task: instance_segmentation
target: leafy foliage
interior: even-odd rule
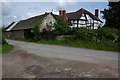
[[[4,36],[0,30],[0,45],[6,44],[7,43]]]
[[[114,42],[118,41],[118,36],[119,38],[118,34],[118,30],[116,29],[104,28],[100,28],[99,30],[98,28],[96,32],[97,36],[96,37],[100,40],[110,40]]]
[[[112,41],[113,43],[118,42],[120,38],[119,37],[119,31],[117,29],[105,28],[101,28],[94,30],[95,29],[90,29],[80,28],[82,29],[78,29],[74,35],[76,36],[71,35],[73,36],[65,38],[69,40],[73,39],[76,40],[74,39],[78,40],[91,41],[101,42],[104,41]]]
[[[84,40],[88,41],[89,39],[89,41],[93,40],[93,39],[95,35],[95,34],[94,30],[90,29],[81,28],[83,29],[79,29],[76,33],[76,39]]]
[[[31,33],[32,32],[34,36],[33,39],[33,41],[37,41],[41,40],[42,36],[41,37],[40,27],[40,23],[36,23],[32,29]]]
[[[6,29],[4,25],[2,28],[1,26],[2,30],[3,31]]]
[[[54,25],[55,31],[54,29],[54,34],[58,35],[62,35],[69,34],[70,29],[71,30],[67,23],[60,19],[58,20],[54,23]]]
[[[2,36],[2,44],[6,44],[7,43],[4,36]]]
[[[37,43],[50,44],[60,45],[71,46],[83,48],[87,48],[94,49],[102,50],[115,51],[119,51],[120,53],[119,48],[120,46],[118,45],[120,38],[120,37],[117,36],[120,36],[120,34],[117,29],[105,28],[100,28],[95,30],[89,29],[79,29],[72,35],[64,35],[66,40],[58,41],[60,40],[48,40],[44,39],[37,41]],[[22,41],[25,41],[30,42],[34,40],[29,40],[13,38],[14,39]]]
[[[115,28],[119,29],[120,27],[120,20],[119,16],[120,10],[120,1],[118,2],[109,2],[108,6],[110,7],[108,9],[104,9],[104,11],[102,11],[103,15],[103,18],[106,19],[105,26],[106,27]]]

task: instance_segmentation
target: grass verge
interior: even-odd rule
[[[71,40],[67,41],[63,41],[55,40],[41,40],[37,42],[33,42],[35,43],[39,43],[42,44],[40,43],[44,44],[57,45],[59,45],[68,46],[82,48],[92,49],[101,50],[108,51],[120,52],[120,51],[118,51],[118,43],[114,43],[110,41],[104,41],[97,43],[99,42],[90,41],[76,40],[69,41]],[[18,40],[19,41],[32,42],[32,40],[28,39],[14,38],[10,37],[6,39]]]
[[[3,53],[8,52],[12,50],[13,50],[13,46],[9,44],[6,44],[2,45],[2,47],[0,51],[0,54],[2,52]]]
[[[53,45],[61,45],[75,47],[82,48],[93,49],[100,50],[111,51],[118,52],[118,44],[117,43],[113,44],[112,42],[108,41],[100,42],[100,43],[89,41],[76,40],[70,41],[66,41],[68,42],[64,41],[52,40],[42,40],[36,43],[50,44]]]

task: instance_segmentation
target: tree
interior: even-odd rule
[[[33,27],[31,32],[33,33],[34,37],[33,36],[33,41],[37,41],[41,40],[41,36],[40,27],[40,23],[36,23]]]
[[[107,20],[106,21],[104,26],[106,27],[115,28],[119,29],[120,27],[120,20],[119,15],[120,17],[119,13],[120,15],[120,1],[118,2],[109,2],[109,5],[108,3],[109,8],[108,9],[104,9],[104,11],[102,11],[103,15],[103,19]]]
[[[53,32],[57,35],[64,35],[69,33],[70,29],[70,28],[67,23],[68,22],[64,22],[64,21],[60,19],[58,20],[54,23],[54,25],[55,31]]]

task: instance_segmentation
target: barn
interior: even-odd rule
[[[60,16],[54,14],[50,12],[51,13],[44,12],[46,13],[38,16],[37,16],[24,20],[18,21],[20,22],[14,22],[9,25],[4,32],[4,35],[9,37],[24,38],[30,38],[34,35],[31,33],[31,30],[36,23],[41,23],[40,26],[40,30],[44,29],[45,27],[46,29],[46,24],[50,24],[48,23],[52,22],[52,25],[57,19],[61,19]]]

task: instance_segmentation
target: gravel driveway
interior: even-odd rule
[[[40,77],[44,78],[55,77],[59,78],[66,77],[106,77],[118,77],[118,53],[106,51],[93,50],[89,49],[77,48],[60,46],[50,45],[39,44],[24,42],[11,40],[7,40],[9,43],[15,46],[15,48],[12,52],[8,53],[2,55],[3,59],[3,77],[26,77]],[[15,73],[16,74],[11,74],[11,73]]]

